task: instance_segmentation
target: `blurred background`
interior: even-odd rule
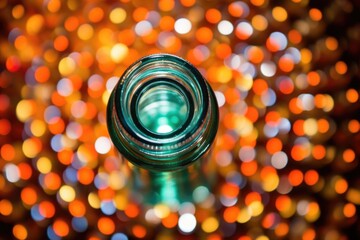
[[[360,239],[359,205],[360,201],[360,177],[359,173],[360,133],[359,67],[360,39],[359,2],[350,0],[318,1],[301,0],[277,1],[262,0],[228,1],[163,0],[158,1],[34,0],[28,1],[0,0],[0,239],[154,239],[237,239],[241,240],[294,239]],[[153,207],[140,199],[131,198],[126,185],[127,179],[121,169],[122,164],[108,136],[105,118],[105,111],[110,92],[127,66],[142,56],[159,52],[172,53],[189,60],[203,73],[215,91],[220,110],[220,125],[212,159],[217,166],[218,184],[211,190],[199,187],[194,191],[193,201],[173,206],[158,204]]]

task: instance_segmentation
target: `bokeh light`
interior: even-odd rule
[[[360,238],[359,223],[360,190],[359,185],[360,124],[359,37],[359,4],[355,1],[269,1],[265,0],[227,1],[162,0],[157,2],[120,0],[116,2],[89,0],[12,1],[0,0],[0,15],[2,26],[0,41],[0,234],[4,239],[207,239],[356,239]],[[220,126],[210,159],[216,178],[214,186],[198,185],[192,193],[188,202],[172,204],[146,202],[141,193],[135,193],[131,190],[133,166],[128,166],[115,150],[107,132],[106,119],[106,105],[111,92],[124,70],[140,57],[158,52],[171,53],[187,59],[199,69],[214,90],[220,112]]]

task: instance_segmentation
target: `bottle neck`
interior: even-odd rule
[[[172,171],[188,165],[200,158],[209,148],[214,139],[217,130],[218,120],[218,108],[213,92],[200,73],[189,63],[173,55],[158,54],[143,58],[129,67],[120,79],[111,95],[108,107],[108,121],[110,135],[119,151],[134,164],[141,167],[163,171]]]

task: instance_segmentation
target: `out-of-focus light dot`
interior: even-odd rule
[[[58,69],[60,73],[64,76],[68,76],[74,72],[76,68],[76,62],[70,57],[66,57],[62,59],[61,59],[58,65]]]
[[[242,160],[244,162],[248,162],[254,160],[256,155],[255,149],[253,147],[245,146],[241,148],[240,148],[239,152],[239,156],[240,160]]]
[[[274,153],[271,158],[271,162],[272,166],[273,166],[277,169],[282,169],[286,166],[288,162],[288,158],[285,152],[280,151],[275,153]]]
[[[338,178],[335,183],[334,188],[336,192],[336,193],[341,194],[345,193],[348,189],[348,184],[346,180],[342,178]]]
[[[250,90],[253,84],[253,74],[249,73],[247,73],[245,74],[239,78],[236,78],[236,83],[238,87],[240,90],[245,92]]]
[[[310,186],[312,186],[316,184],[319,180],[319,175],[317,171],[315,170],[309,169],[311,170],[309,170],[305,173],[304,178],[305,183],[309,185]]]
[[[11,56],[6,59],[6,64],[5,62],[6,67],[9,72],[15,72],[19,70],[21,66],[21,60],[16,56]]]
[[[268,62],[263,62],[260,67],[261,72],[264,76],[269,77],[271,77],[275,75],[276,71],[276,64],[270,61],[266,61]]]
[[[5,144],[1,146],[0,150],[0,154],[3,159],[7,161],[10,161],[14,159],[16,155],[16,151],[13,145],[11,144]]]
[[[228,151],[222,150],[221,152],[221,150],[217,152],[215,159],[217,163],[219,166],[223,166],[223,167],[227,166],[231,163],[233,158],[232,154]]]
[[[32,218],[36,221],[41,221],[45,218],[40,214],[39,209],[39,205],[37,205],[39,204],[35,205],[33,207],[32,206],[30,211]]]
[[[68,185],[63,185],[59,190],[59,194],[62,199],[66,202],[70,202],[74,200],[76,196],[76,193],[73,187]]]
[[[304,48],[300,50],[301,58],[301,62],[304,64],[309,64],[312,60],[312,53],[309,49],[305,48]]]
[[[343,213],[345,217],[350,218],[356,215],[356,208],[354,204],[352,203],[348,203],[344,205],[343,209]]]
[[[357,102],[359,99],[359,95],[358,91],[352,88],[351,88],[347,90],[346,93],[346,99],[349,101],[347,102],[353,103]]]
[[[27,138],[23,143],[22,148],[23,152],[26,157],[33,158],[37,156],[37,154],[39,154],[42,149],[42,142],[37,138]]]
[[[251,218],[251,209],[247,207],[246,207],[242,209],[241,209],[239,213],[237,218],[237,222],[241,223],[245,223],[249,221]]]
[[[10,99],[7,95],[3,94],[0,94],[0,112],[4,111],[8,109],[10,105]]]
[[[190,233],[195,230],[196,224],[197,224],[196,219],[194,215],[189,213],[184,213],[186,214],[181,215],[178,222],[178,226],[181,231],[186,234],[186,233]]]
[[[70,212],[72,216],[77,217],[83,217],[85,215],[86,211],[86,207],[83,201],[76,199],[74,201],[70,202],[68,206],[69,212]]]
[[[88,222],[86,218],[84,217],[74,217],[73,219],[72,217],[71,224],[73,228],[76,232],[82,232],[86,231],[86,230],[88,227]]]
[[[122,8],[114,8],[110,13],[109,15],[110,21],[114,23],[115,24],[119,24],[125,21],[127,15],[125,10]]]
[[[268,26],[268,22],[266,18],[264,16],[260,15],[255,15],[252,19],[251,21],[252,25],[254,28],[255,29],[259,31],[264,31]]]
[[[278,6],[272,9],[272,15],[275,20],[279,22],[283,22],[287,19],[288,15],[287,11],[282,7]]]
[[[38,137],[42,136],[45,132],[46,130],[46,126],[44,122],[40,120],[36,119],[34,119],[31,124],[30,128],[33,135],[37,137]]]
[[[299,186],[303,181],[303,177],[304,177],[302,172],[301,171],[297,169],[293,169],[292,172],[291,170],[288,176],[288,179],[291,185],[294,186]]]
[[[338,74],[342,75],[346,73],[348,69],[347,65],[346,63],[342,61],[338,61],[335,65],[335,69]]]
[[[206,218],[202,223],[201,226],[204,232],[209,233],[211,233],[217,230],[219,226],[219,221],[214,217],[208,217],[210,218]]]
[[[114,233],[116,227],[114,222],[111,218],[107,217],[101,217],[98,219],[97,226],[100,232],[106,235],[109,235]]]
[[[0,214],[4,216],[9,216],[13,211],[13,205],[10,201],[6,199],[2,199],[1,201],[0,199]]]
[[[309,17],[314,21],[320,21],[322,18],[322,13],[319,9],[315,8],[311,8],[309,11]]]
[[[66,36],[62,35],[56,37],[53,44],[54,44],[55,51],[56,50],[61,52],[66,50],[69,45],[69,40]]]
[[[123,233],[116,233],[112,235],[111,240],[128,240],[128,237]]]
[[[94,7],[90,9],[88,13],[88,17],[91,22],[95,23],[99,22],[103,19],[104,15],[104,12],[102,8],[98,7]]]
[[[25,204],[30,206],[36,203],[38,197],[36,192],[33,187],[26,187],[24,188],[23,188],[20,195],[21,197],[21,199]]]
[[[15,6],[14,6],[12,10],[12,15],[15,19],[19,19],[22,18],[25,12],[25,9],[23,5],[19,4]]]
[[[87,106],[85,102],[81,100],[77,100],[79,101],[75,101],[71,106],[71,112],[72,116],[76,117],[74,118],[79,118],[83,117],[86,112],[86,111]]]
[[[52,226],[50,225],[49,225],[46,230],[47,235],[48,239],[53,240],[60,240],[61,238],[57,235],[55,233]]]
[[[307,214],[306,212],[305,219],[309,222],[313,222],[317,220],[320,216],[320,208],[317,202],[310,202],[308,205]]]
[[[147,233],[147,229],[143,226],[138,224],[132,227],[132,232],[135,237],[140,239],[145,237]]]
[[[136,24],[135,29],[135,31],[138,36],[145,36],[149,34],[152,30],[153,28],[150,22],[146,20],[143,20]]]
[[[47,10],[48,8],[49,12],[54,13],[58,12],[61,7],[61,1],[59,0],[49,0],[47,3]]]
[[[60,152],[64,147],[62,141],[63,143],[63,135],[59,134],[54,135],[51,139],[50,144],[50,145],[53,150],[57,152]]]
[[[62,219],[56,219],[53,224],[53,230],[56,235],[60,237],[65,237],[69,234],[70,230],[68,223],[64,220]]]
[[[110,77],[106,82],[106,88],[108,92],[111,92],[113,90],[117,83],[119,79],[118,77]]]
[[[156,11],[150,11],[148,12],[147,13],[146,19],[153,25],[151,26],[158,26],[160,22],[161,18],[161,15]]]
[[[219,91],[215,91],[215,95],[217,100],[218,106],[221,107],[225,104],[225,97],[223,93]]]
[[[77,139],[81,136],[83,132],[82,125],[76,122],[70,122],[66,128],[66,135],[71,139]]]
[[[103,172],[99,172],[96,176],[94,180],[94,182],[95,186],[99,189],[104,189],[108,187],[109,181],[109,175],[107,173]]]
[[[253,28],[249,22],[243,21],[244,22],[240,22],[236,27],[235,31],[235,35],[241,40],[245,40],[249,38],[253,33]]]
[[[95,142],[95,148],[97,152],[101,154],[105,154],[109,152],[111,148],[111,141],[106,137],[99,137]]]
[[[17,117],[20,121],[24,122],[33,114],[35,109],[34,102],[33,102],[30,100],[22,100],[17,104],[16,109],[16,113]]]
[[[304,121],[304,133],[309,136],[313,136],[317,134],[318,130],[317,126],[317,122],[316,119],[312,118],[309,118]]]
[[[43,16],[39,14],[35,14],[28,18],[28,19],[26,23],[26,29],[29,34],[34,35],[38,33],[42,28],[45,22],[45,20]]]
[[[302,36],[299,31],[295,30],[297,29],[293,29],[288,32],[288,37],[289,41],[293,43],[294,44],[299,44],[302,40]]]
[[[262,181],[262,188],[267,192],[271,192],[275,190],[278,186],[280,181],[279,177],[275,172],[271,172],[269,173],[263,174]]]
[[[276,79],[276,84],[279,90],[284,94],[291,94],[293,92],[294,88],[294,84],[291,78],[285,77],[280,77]]]
[[[158,204],[154,206],[154,213],[157,217],[161,219],[165,218],[170,215],[170,210],[169,206],[168,206],[164,204]]]
[[[182,215],[186,213],[189,213],[193,215],[195,214],[195,209],[196,211],[194,204],[191,202],[185,202],[181,204],[179,210],[179,214]]]
[[[15,238],[21,240],[27,239],[28,235],[28,231],[26,227],[24,225],[20,224],[16,224],[16,226],[15,224],[12,230],[12,232]]]
[[[360,124],[358,120],[354,119],[350,120],[348,123],[348,127],[347,125],[349,132],[353,133],[357,133],[360,129]]]
[[[42,157],[38,159],[36,163],[37,168],[41,173],[45,174],[50,172],[52,168],[52,164],[49,158],[45,157]]]
[[[250,210],[251,216],[255,217],[260,215],[263,211],[264,209],[264,205],[259,201],[255,201],[251,202],[249,206],[248,206]]]
[[[261,95],[261,99],[262,103],[266,106],[271,106],[275,104],[276,102],[276,94],[273,90],[269,88],[268,90]]]
[[[173,0],[160,0],[159,2],[158,0],[158,5],[160,9],[160,10],[165,11],[171,11],[175,6],[175,1]]]
[[[114,62],[119,63],[126,57],[128,53],[128,49],[126,45],[121,43],[118,43],[113,46],[111,50],[111,57]]]
[[[43,201],[39,203],[39,213],[45,218],[52,218],[55,214],[55,207],[53,203],[49,201]]]
[[[333,37],[327,37],[325,40],[325,45],[330,51],[334,51],[337,50],[339,44],[337,39]]]
[[[224,35],[228,35],[232,33],[234,29],[234,27],[230,21],[226,20],[223,20],[219,22],[217,27],[219,32]]]
[[[66,168],[64,172],[63,170],[63,178],[64,182],[68,184],[72,184],[77,182],[77,172],[75,168],[74,170],[74,168],[70,166]]]
[[[181,34],[185,34],[191,31],[192,25],[190,21],[186,18],[180,18],[175,21],[175,23],[174,28],[177,33]]]
[[[126,182],[126,178],[122,172],[120,171],[113,171],[110,173],[109,180],[109,185],[112,189],[117,190],[123,188]]]
[[[116,208],[113,202],[114,201],[102,201],[100,207],[101,211],[106,215],[111,215],[115,213],[116,212]]]
[[[7,119],[0,119],[0,135],[8,135],[11,131],[11,124],[9,120]]]
[[[220,11],[219,10],[214,8],[211,8],[207,10],[205,14],[205,17],[208,22],[214,24],[218,23],[221,19],[222,16]]]
[[[57,91],[59,94],[60,95],[66,97],[66,96],[70,96],[73,92],[73,85],[70,79],[66,78],[62,78],[57,84]]]
[[[280,51],[285,49],[288,43],[287,40],[287,38],[283,33],[279,32],[274,32],[272,33],[271,33],[266,42],[266,45],[269,50],[273,52]]]
[[[344,149],[343,155],[342,153],[343,159],[345,162],[350,163],[354,161],[356,156],[355,157],[355,153],[354,150],[350,149],[346,149],[345,151]]]
[[[193,198],[196,203],[200,203],[206,200],[210,193],[208,189],[204,186],[198,186],[193,192]]]
[[[230,81],[231,80],[233,75],[232,74],[232,70],[228,67],[226,66],[222,66],[217,69],[217,78],[218,82],[222,83],[226,83]]]
[[[91,207],[95,209],[99,209],[101,205],[101,202],[98,195],[96,193],[92,192],[88,195],[88,202]]]
[[[94,33],[94,27],[93,29],[92,25],[86,23],[81,25],[80,25],[77,31],[77,36],[78,34],[79,39],[84,40],[84,41],[89,40],[93,37]]]
[[[310,94],[304,93],[305,94],[300,94],[298,97],[298,102],[297,100],[298,107],[305,111],[310,111],[314,109],[314,96]]]

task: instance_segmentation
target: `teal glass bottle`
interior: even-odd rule
[[[210,172],[207,160],[211,146],[214,141],[218,127],[218,107],[214,93],[209,85],[197,69],[190,63],[176,56],[167,54],[154,54],[143,58],[131,65],[120,78],[109,99],[107,110],[107,121],[109,134],[115,146],[124,158],[131,163],[131,188],[143,196],[145,201],[150,203],[191,201],[192,191],[199,185],[208,185]]]

